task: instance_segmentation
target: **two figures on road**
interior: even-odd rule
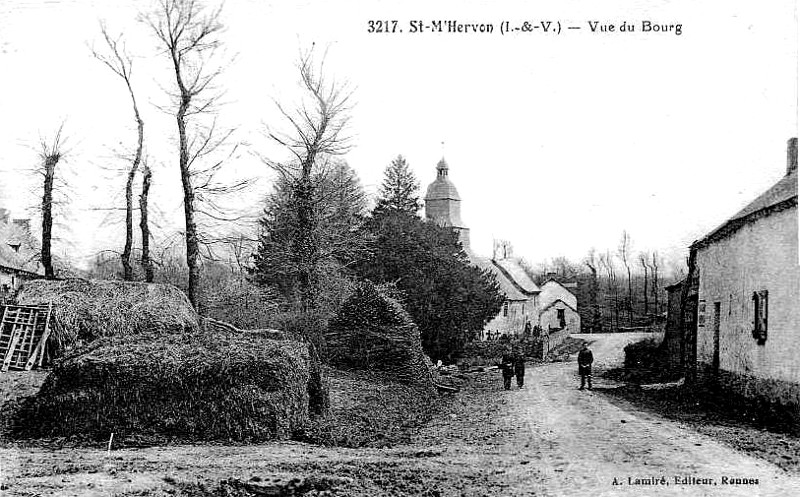
[[[591,351],[588,347],[588,343],[584,343],[581,350],[578,354],[578,372],[581,379],[580,390],[583,390],[588,379],[588,389],[592,391],[592,371],[593,355]]]
[[[502,358],[502,362],[500,368],[502,372],[504,388],[506,390],[510,390],[512,377],[516,376],[516,380],[518,388],[522,389],[524,385],[525,365],[525,359],[523,350],[516,346],[514,349],[505,353]]]

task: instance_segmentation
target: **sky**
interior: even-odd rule
[[[260,179],[253,190],[235,201],[257,212],[272,179],[257,154],[279,159],[283,152],[265,138],[265,130],[285,127],[274,105],[297,101],[297,54],[312,45],[326,49],[326,74],[352,86],[354,105],[349,129],[355,144],[346,157],[370,194],[376,194],[385,168],[397,154],[404,154],[425,189],[435,177],[435,164],[445,155],[462,200],[462,218],[470,228],[473,251],[489,256],[493,239],[510,240],[517,255],[534,263],[561,255],[578,260],[591,248],[615,251],[623,229],[631,235],[634,252],[654,250],[680,261],[690,243],[708,233],[785,174],[787,138],[798,135],[798,22],[795,1],[566,1],[356,2],[227,0],[223,12],[226,69],[219,83],[226,93],[218,116],[242,144],[229,164],[229,174]],[[124,32],[128,49],[136,55],[133,83],[141,101],[150,157],[156,168],[154,194],[162,238],[179,229],[181,209],[172,119],[159,108],[168,104],[163,91],[171,88],[170,71],[151,34],[135,17],[151,3],[131,0],[6,0],[0,4],[0,202],[21,218],[35,201],[37,145],[64,122],[71,201],[63,210],[56,251],[84,261],[99,251],[122,246],[121,213],[104,209],[121,204],[123,184],[107,170],[124,164],[114,156],[136,138],[128,98],[120,81],[91,55],[91,46],[99,43],[99,21],[104,19],[112,32]],[[493,33],[410,33],[413,20],[493,24]],[[504,20],[512,27],[562,22],[561,34],[537,29],[500,34]],[[395,21],[403,33],[368,33],[369,20]],[[681,24],[681,32],[642,32],[643,20],[662,26]],[[591,32],[589,21],[615,25],[615,32]],[[634,32],[619,32],[622,22],[635,27]]]

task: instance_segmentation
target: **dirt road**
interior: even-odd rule
[[[420,431],[411,445],[384,449],[356,449],[324,448],[298,443],[278,443],[253,446],[190,446],[107,451],[84,449],[0,448],[0,479],[5,495],[227,495],[214,486],[229,478],[262,481],[315,475],[330,478],[335,495],[533,495],[556,496],[579,495],[609,496],[702,495],[800,495],[800,479],[765,462],[750,457],[676,423],[610,400],[602,391],[615,386],[598,379],[593,392],[577,390],[575,361],[529,368],[525,390],[499,391],[500,378],[486,377],[486,386],[479,395],[455,397],[450,411]],[[596,369],[621,362],[623,345],[642,336],[632,334],[583,337],[593,342]],[[736,479],[748,480],[751,484],[725,484]]]

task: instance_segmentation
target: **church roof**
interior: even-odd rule
[[[437,165],[437,179],[429,185],[426,193],[425,200],[441,200],[445,199],[450,200],[460,200],[460,197],[455,186],[448,178],[449,166],[443,157]]]
[[[524,301],[531,299],[531,294],[539,291],[538,287],[527,276],[519,265],[510,260],[496,261],[484,257],[480,257],[473,254],[469,254],[471,263],[482,269],[487,270],[495,275],[501,290],[505,295],[507,300],[518,301]]]

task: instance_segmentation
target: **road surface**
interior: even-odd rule
[[[578,391],[575,360],[529,368],[524,390],[501,391],[499,373],[484,378],[491,383],[476,397],[463,393],[453,401],[452,410],[419,431],[415,444],[385,449],[328,448],[298,443],[275,443],[250,446],[183,446],[117,450],[110,452],[94,449],[0,448],[0,495],[142,495],[222,495],[214,491],[182,493],[182,489],[201,481],[207,490],[227,478],[247,479],[323,475],[344,479],[336,495],[361,496],[373,495],[610,496],[708,495],[713,496],[800,496],[799,478],[678,424],[618,402],[614,404],[602,391],[613,386],[598,377],[594,391]],[[621,363],[623,346],[643,335],[584,335],[592,344],[596,369]],[[738,479],[758,483],[730,485],[724,481]]]

